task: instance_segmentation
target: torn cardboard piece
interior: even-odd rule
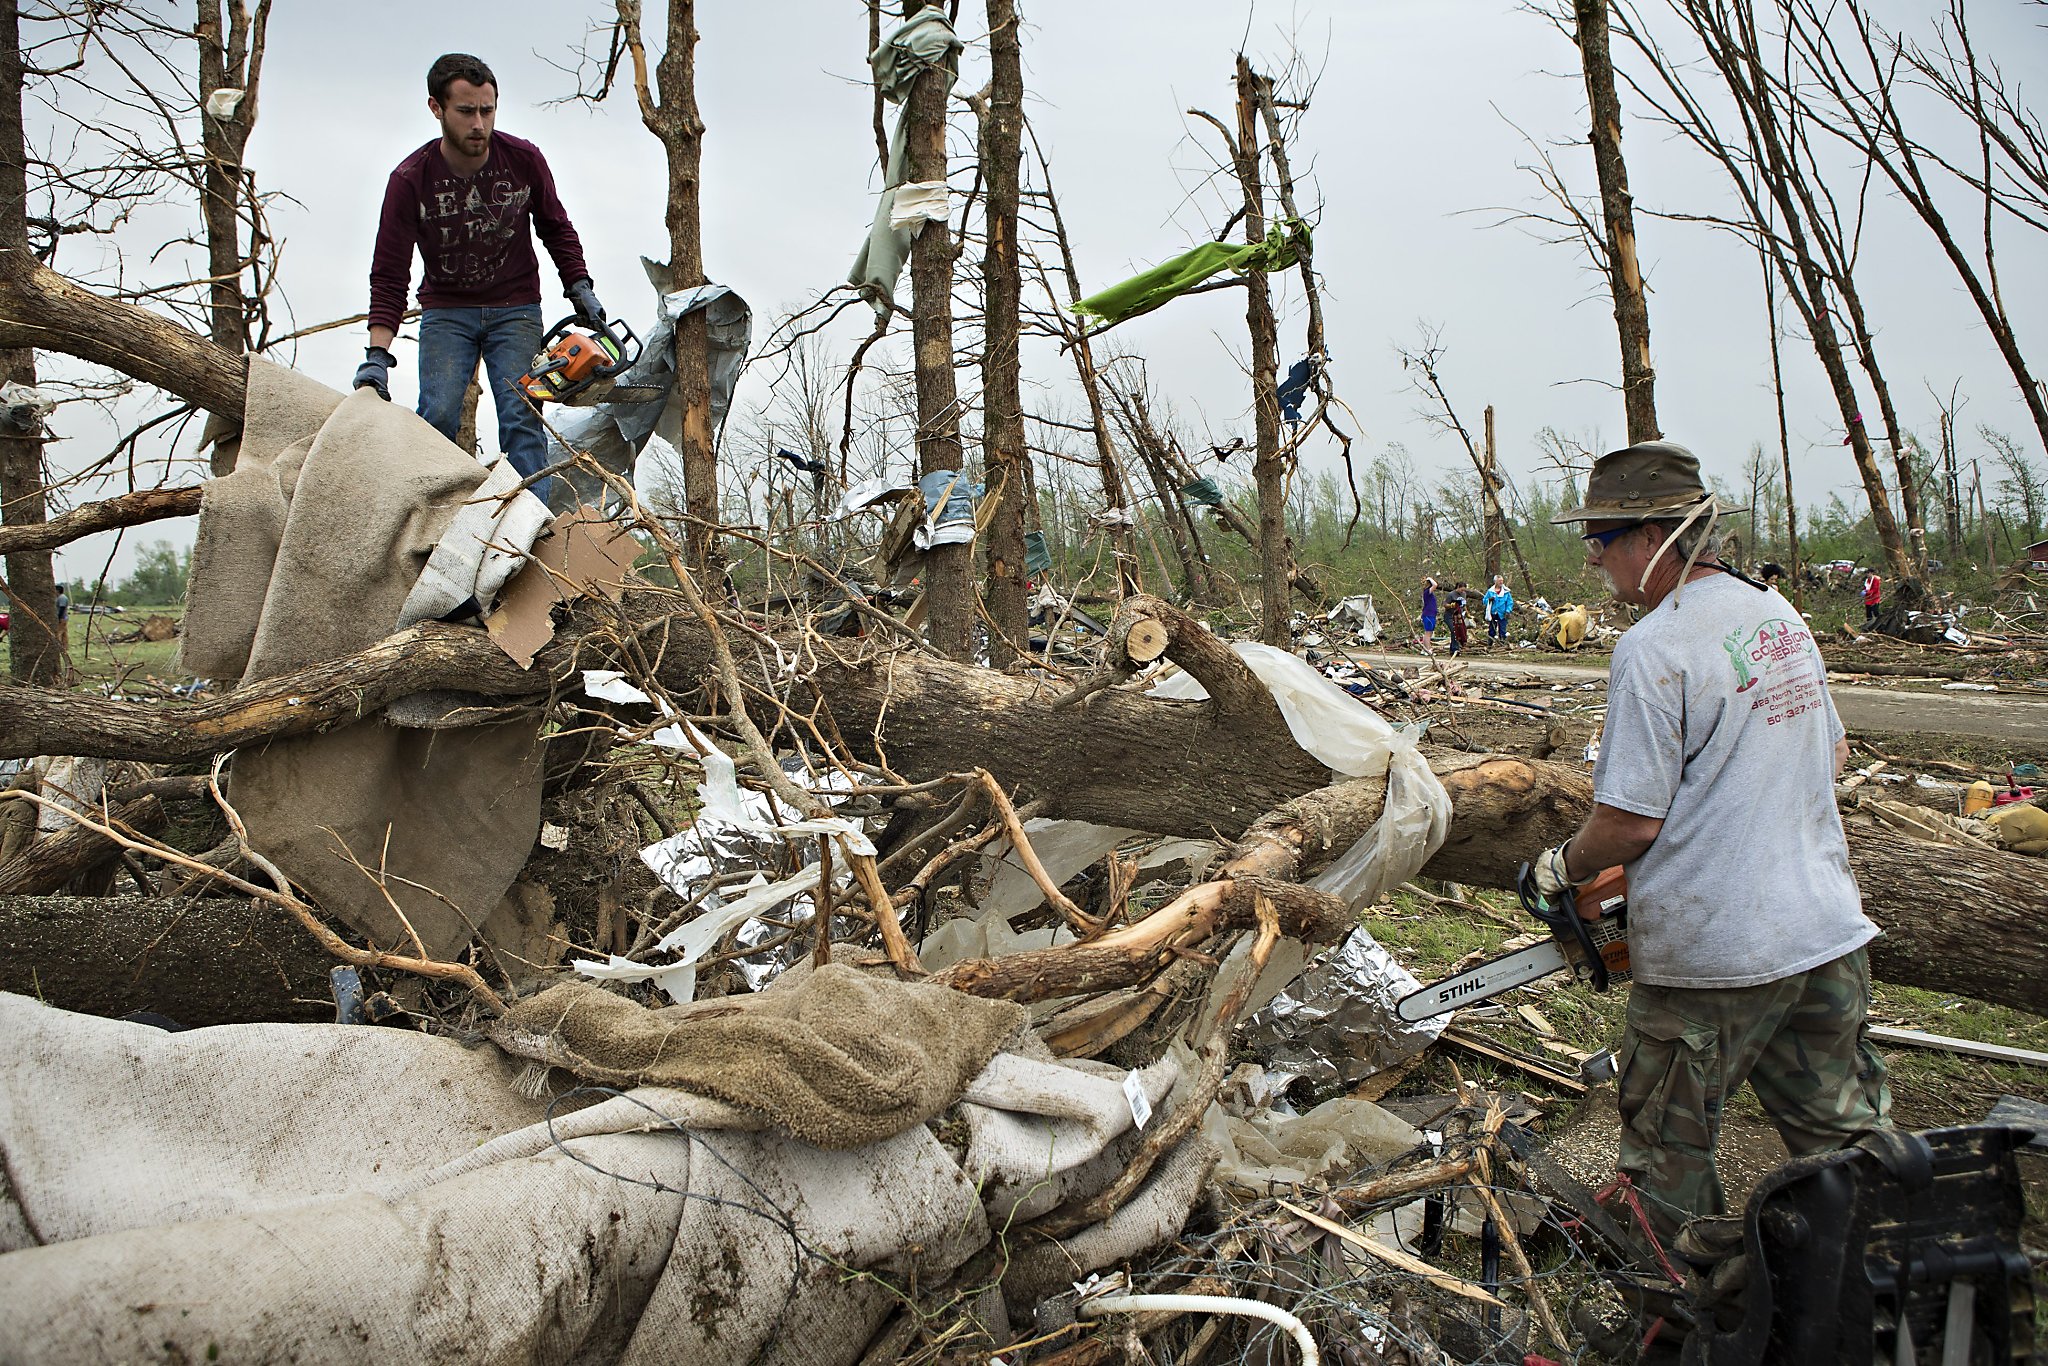
[[[642,548],[622,523],[609,522],[599,510],[586,506],[557,517],[533,547],[529,564],[510,579],[497,609],[484,620],[487,631],[505,653],[525,669],[554,635],[553,607],[589,592],[600,592],[615,602],[622,596],[626,577]]]

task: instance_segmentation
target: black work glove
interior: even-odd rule
[[[606,312],[595,294],[592,281],[587,276],[570,284],[565,292],[581,321],[593,327],[602,325],[606,319]]]
[[[365,348],[365,359],[356,372],[352,388],[359,389],[365,387],[373,388],[381,398],[389,402],[389,371],[395,363],[395,356],[383,347],[372,345]]]

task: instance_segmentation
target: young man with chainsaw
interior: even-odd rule
[[[428,109],[441,126],[440,136],[404,158],[388,179],[370,271],[369,345],[353,386],[371,388],[388,401],[392,343],[404,311],[414,250],[422,256],[419,414],[452,440],[459,432],[464,394],[481,358],[486,370],[505,455],[523,478],[546,465],[546,437],[538,415],[517,388],[542,341],[539,269],[531,238],[536,232],[549,251],[578,318],[594,328],[606,319],[585,265],[580,241],[558,197],[548,164],[533,143],[495,131],[498,94],[494,74],[480,59],[466,54],[446,54],[427,72]],[[532,486],[545,499],[548,480]]]
[[[1611,581],[1616,598],[1645,610],[1614,650],[1604,733],[1594,773],[1594,811],[1569,842],[1538,854],[1532,869],[1538,887],[1551,898],[1617,864],[1628,876],[1628,934],[1633,981],[1619,1067],[1620,1171],[1637,1193],[1659,1238],[1667,1241],[1688,1218],[1722,1213],[1725,1199],[1713,1160],[1726,1099],[1747,1080],[1795,1156],[1847,1146],[1862,1132],[1890,1126],[1884,1066],[1865,1036],[1869,975],[1865,945],[1880,932],[1862,912],[1833,791],[1848,749],[1811,632],[1784,597],[1721,563],[1715,553],[1717,518],[1732,512],[1702,486],[1697,460],[1682,447],[1658,440],[1602,456],[1590,475],[1585,503],[1554,520],[1583,524],[1588,563]]]

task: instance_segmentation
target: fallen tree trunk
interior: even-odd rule
[[[95,831],[74,826],[39,839],[0,866],[0,896],[37,896],[56,892],[77,877],[118,857],[121,848]],[[113,813],[114,824],[134,834],[153,836],[165,830],[169,821],[162,802],[156,796],[144,796],[127,803]]]
[[[96,898],[0,896],[0,990],[36,997],[59,1008],[112,1017],[147,1010],[188,1026],[267,1021],[330,1021],[335,1017],[326,975],[335,962],[281,910],[248,900],[220,898]]]
[[[28,348],[60,352],[125,373],[238,423],[243,413],[247,359],[148,309],[96,295],[44,266],[24,252],[0,252],[0,348]]]
[[[1293,744],[1270,701],[1218,679],[1221,702],[1168,702],[1110,686],[1067,706],[1053,685],[914,654],[822,658],[791,700],[795,708],[818,707],[857,757],[918,782],[979,762],[1011,792],[1045,801],[1049,814],[1178,835],[1238,840],[1262,817],[1330,784],[1330,772]],[[597,659],[598,635],[566,630],[523,672],[479,632],[429,623],[400,634],[366,652],[195,704],[130,703],[27,688],[0,689],[0,754],[73,753],[144,759],[193,759],[229,747],[341,725],[411,692],[450,685],[512,701],[542,696]],[[2038,922],[2042,861],[1996,851],[1960,857],[1950,848],[1851,831],[1852,859],[1871,917],[1888,931],[1873,953],[1879,977],[2048,1014],[2048,926]],[[1424,870],[1428,877],[1509,888],[1522,859],[1569,834],[1591,807],[1590,780],[1578,765],[1437,751],[1430,756],[1454,802],[1450,837]],[[708,671],[709,637],[692,618],[652,614],[665,600],[629,594],[625,606],[663,680],[686,706]],[[1345,846],[1331,841],[1377,816],[1378,783],[1362,782],[1330,790],[1354,790],[1348,816],[1304,823],[1318,835],[1293,877]],[[1205,671],[1223,667],[1174,641],[1169,650]]]

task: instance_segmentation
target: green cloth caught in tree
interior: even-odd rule
[[[1211,242],[1203,245],[1069,306],[1074,313],[1100,318],[1105,324],[1114,324],[1151,311],[1226,269],[1242,272],[1282,270],[1296,263],[1299,247],[1309,242],[1309,227],[1299,219],[1290,219],[1271,229],[1263,241],[1255,243]]]
[[[1182,486],[1181,493],[1188,501],[1205,506],[1219,508],[1223,507],[1223,493],[1215,478],[1204,476],[1195,479]]]

